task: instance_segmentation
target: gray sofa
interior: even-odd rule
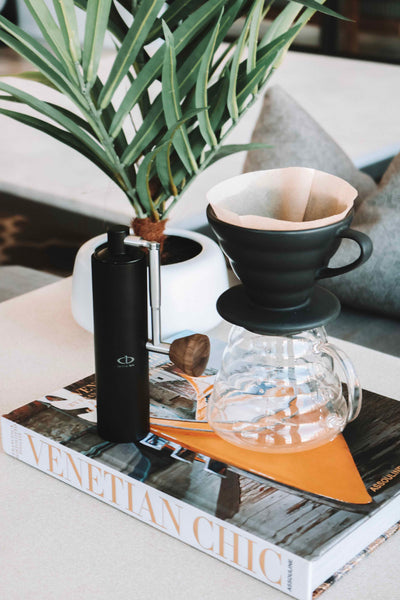
[[[271,148],[249,152],[244,165],[244,171],[250,171],[295,166],[309,167],[329,172],[350,182],[359,191],[352,227],[369,235],[374,245],[373,255],[365,265],[345,275],[322,281],[324,285],[338,296],[342,304],[342,315],[327,327],[328,334],[387,353],[400,356],[400,154],[393,160],[378,183],[368,174],[358,170],[349,158],[330,136],[320,127],[313,118],[280,87],[271,87],[266,94],[258,119],[254,127],[251,141],[270,144]],[[331,266],[347,264],[356,258],[353,243],[344,241]],[[374,176],[378,174],[371,165]]]

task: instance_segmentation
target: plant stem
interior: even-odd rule
[[[136,191],[132,186],[131,182],[125,168],[122,164],[119,156],[114,147],[114,140],[109,134],[105,126],[101,117],[101,112],[96,106],[91,96],[89,88],[84,79],[81,70],[81,66],[79,62],[75,62],[75,67],[80,86],[80,90],[86,102],[91,118],[91,124],[108,157],[116,173],[117,179],[121,188],[127,195],[138,217],[146,216],[137,197]]]

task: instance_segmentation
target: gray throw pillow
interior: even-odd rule
[[[271,144],[272,148],[250,152],[247,156],[244,166],[245,172],[294,166],[309,167],[330,173],[346,180],[358,190],[359,194],[356,206],[369,194],[376,189],[376,185],[372,178],[358,170],[347,155],[337,144],[304,109],[288,94],[280,86],[274,86],[269,89],[264,98],[263,105],[250,141]]]
[[[364,265],[346,274],[329,279],[321,280],[321,284],[335,293],[343,303],[358,308],[362,308],[400,318],[400,154],[393,160],[378,187],[369,176],[357,170],[350,159],[329,135],[281,88],[275,85],[267,93],[252,138],[252,142],[262,142],[271,144],[273,148],[249,153],[243,170],[250,171],[295,166],[312,167],[341,177],[353,185],[359,192],[352,228],[362,231],[372,239],[374,249],[371,257]],[[345,239],[329,266],[333,267],[350,263],[359,255],[358,245]]]
[[[335,293],[343,303],[400,318],[400,154],[393,159],[379,185],[378,189],[365,200],[358,209],[353,220],[352,227],[367,234],[372,240],[374,247],[372,255],[364,265],[346,274],[323,281],[323,285]],[[356,244],[345,240],[337,254],[331,262],[330,266],[336,266],[350,263],[358,254]]]

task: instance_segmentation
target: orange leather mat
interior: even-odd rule
[[[372,499],[367,491],[343,435],[339,435],[332,441],[315,449],[294,453],[270,454],[238,447],[218,437],[211,429],[207,422],[177,421],[158,419],[151,419],[151,432],[163,438],[178,444],[194,452],[202,454],[219,461],[260,476],[272,481],[312,494],[347,503],[363,505],[371,503]]]

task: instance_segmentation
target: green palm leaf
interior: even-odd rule
[[[185,169],[181,168],[181,161],[179,159],[179,165],[174,174],[171,164],[171,156],[174,137],[179,129],[192,118],[200,114],[206,110],[206,106],[201,108],[196,108],[186,112],[184,117],[178,121],[167,131],[162,140],[162,148],[161,152],[157,154],[156,161],[157,174],[164,189],[168,195],[176,196],[178,192],[177,187],[185,176],[186,172]],[[165,146],[164,142],[168,142]]]
[[[303,6],[297,7],[298,2],[294,2],[286,7],[279,16],[274,20],[274,32],[272,33],[268,30],[261,42],[260,47],[264,46],[271,38],[271,34],[275,37],[280,33],[287,31],[290,26],[301,10]],[[315,13],[316,9],[307,8],[295,22],[299,29],[296,34],[303,28]],[[285,47],[283,47],[275,63],[275,69],[281,63],[290,45],[292,40],[289,40]],[[319,0],[316,2],[313,0],[313,4],[321,5],[326,0]]]
[[[209,74],[215,50],[216,42],[219,30],[222,13],[221,13],[205,52],[201,61],[195,91],[195,101],[197,106],[208,106],[208,95],[207,91]],[[200,130],[206,143],[213,147],[217,145],[217,139],[212,127],[208,110],[206,110],[198,115]]]
[[[134,62],[164,2],[164,0],[143,0],[135,17],[134,21],[127,34],[121,46],[114,62],[109,76],[100,95],[99,104],[101,108],[105,108],[111,100],[114,93],[119,84],[127,73]]]
[[[307,8],[300,16],[296,21],[296,25],[299,25],[301,30],[304,26],[305,26],[314,14],[315,14],[316,10],[309,8]],[[288,43],[282,52],[279,60],[276,66],[278,66],[283,59],[290,46],[291,42],[288,42]],[[325,0],[321,0],[321,2],[325,2]]]
[[[123,7],[130,13],[134,16],[136,15],[140,1],[141,0],[117,0],[119,4]]]
[[[299,24],[275,39],[266,46],[258,49],[256,57],[256,67],[249,75],[247,72],[247,62],[243,61],[239,66],[237,83],[239,114],[241,114],[241,106],[262,80],[268,70],[274,63],[279,53],[299,31],[301,24]],[[208,90],[209,105],[212,106],[211,117],[211,122],[214,132],[219,132],[224,124],[229,118],[229,113],[227,109],[227,97],[229,86],[229,82],[228,77],[224,76],[213,84]]]
[[[108,132],[111,122],[115,115],[115,111],[113,106],[110,104],[101,112],[100,118],[105,128]],[[113,141],[118,156],[122,156],[127,146],[127,142],[126,137],[122,130],[117,137]],[[103,85],[100,79],[96,78],[92,88],[91,93],[94,97],[98,97]],[[133,167],[130,171],[130,177],[131,181],[134,181],[136,177],[136,172]]]
[[[236,153],[262,149],[267,149],[272,147],[271,145],[260,143],[244,143],[242,144],[237,144],[225,145],[220,147],[217,152],[207,152],[205,161],[208,166],[216,162],[221,159]],[[209,158],[209,160],[206,159]]]
[[[158,176],[161,184],[163,188],[168,195],[176,196],[178,192],[171,166],[171,154],[173,143],[173,137],[171,137],[167,144],[163,146],[161,152],[157,155],[156,160],[156,167]]]
[[[249,73],[255,68],[256,64],[256,57],[258,45],[258,38],[261,22],[264,17],[263,11],[264,5],[264,0],[258,0],[256,3],[250,25],[249,36],[249,42],[247,62],[247,73]],[[256,88],[254,91],[256,92]]]
[[[152,176],[152,170],[157,156],[168,143],[169,142],[165,142],[147,154],[140,165],[137,174],[137,188],[140,201],[145,210],[152,215],[155,220],[158,220],[158,216],[155,205],[153,201],[150,185],[150,181]]]
[[[229,87],[229,78],[225,76],[217,82],[208,92],[208,95],[210,107],[210,117],[211,125],[217,136],[219,134],[223,124],[223,117],[225,112],[227,112],[227,98]]]
[[[163,23],[164,34],[166,47],[164,63],[162,73],[162,100],[166,124],[168,128],[174,127],[176,123],[182,119],[182,114],[180,104],[179,88],[176,73],[176,59],[173,36],[167,25]],[[173,143],[176,150],[188,172],[197,171],[198,167],[190,147],[185,126],[183,124],[174,138]]]
[[[239,113],[236,95],[236,88],[239,66],[248,36],[253,17],[254,14],[258,6],[259,2],[255,2],[252,7],[246,19],[233,56],[230,72],[229,87],[227,102],[229,112],[231,117],[234,122],[239,118]]]
[[[65,45],[68,49],[75,64],[81,60],[81,48],[79,38],[79,34],[75,9],[73,0],[53,0],[53,3],[57,17],[64,40]]]
[[[257,63],[255,68],[249,74],[245,73],[238,79],[238,86],[237,103],[240,110],[253,90],[265,77],[270,67],[272,67],[280,51],[290,42],[294,39],[302,25],[298,24],[281,35],[264,47],[260,49],[257,55]]]
[[[62,63],[30,35],[0,15],[0,40],[19,54],[25,58],[42,72],[54,85],[58,89],[82,106],[82,97],[76,83],[69,78]]]
[[[107,162],[106,154],[99,144],[76,124],[74,120],[68,117],[55,107],[27,93],[0,81],[0,90],[5,92],[48,118],[52,119],[71,133],[83,144],[89,148],[93,153],[106,162]]]
[[[110,32],[121,44],[128,31],[128,27],[116,8],[114,4],[111,4],[108,23],[107,27]],[[74,0],[75,5],[81,9],[87,12],[88,4],[88,0]]]
[[[127,147],[121,158],[123,166],[129,165],[136,162],[142,154],[145,154],[147,150],[153,146],[153,140],[157,138],[161,139],[166,130],[165,122],[163,113],[153,104],[148,113],[145,120],[139,128],[134,137]],[[146,126],[143,125],[146,121]]]
[[[0,113],[22,123],[49,135],[53,138],[63,143],[77,151],[88,158],[92,162],[96,165],[122,188],[121,182],[115,174],[112,168],[95,153],[90,150],[86,145],[80,142],[74,134],[59,128],[50,123],[41,120],[33,116],[0,108]]]
[[[90,125],[83,119],[78,115],[67,109],[59,106],[53,103],[48,103],[48,105],[61,113],[66,117],[71,120],[77,125],[86,131],[93,135],[93,131]],[[0,95],[0,100],[19,104],[25,104],[23,101],[13,96],[7,95]]]
[[[85,32],[82,62],[85,79],[91,86],[94,82],[96,77],[108,23],[111,4],[112,0],[88,0]]]
[[[348,18],[327,7],[324,6],[319,2],[315,0],[294,0],[298,3],[319,12],[326,14],[326,15],[340,19],[341,20],[350,21],[352,20]],[[323,2],[326,0],[322,0]]]
[[[195,109],[186,114],[185,117],[176,122],[165,134],[161,143],[151,152],[146,155],[139,167],[137,175],[137,187],[140,200],[144,208],[151,211],[151,213],[156,220],[159,218],[157,208],[160,204],[163,198],[168,198],[171,194],[176,195],[178,192],[175,185],[170,163],[170,155],[174,137],[182,128],[187,121],[200,112],[205,110],[204,107],[199,109]],[[159,200],[153,199],[150,184],[152,178],[157,175],[160,179],[161,183],[165,182],[166,194],[161,191]],[[179,183],[184,178],[184,172],[181,168]]]
[[[71,57],[68,51],[68,46],[66,46],[64,38],[60,29],[54,19],[44,0],[24,0],[25,4],[30,12],[42,34],[44,38],[48,43],[50,48],[67,68],[71,76],[77,81],[77,77]]]
[[[157,18],[148,35],[146,42],[148,43],[163,35],[162,20],[166,23],[170,29],[172,29],[189,16],[203,4],[205,0],[179,0],[181,1],[172,3],[165,11],[162,15],[162,18]]]
[[[58,91],[56,86],[42,73],[39,71],[24,71],[26,72],[4,75],[0,77],[5,78],[3,77],[12,78],[16,78],[20,79],[27,80],[39,83]]]
[[[315,11],[338,17],[337,13],[322,6],[325,0],[289,0],[259,44],[258,37],[261,22],[274,0],[161,0],[53,0],[57,22],[46,6],[47,0],[25,0],[47,43],[46,47],[18,27],[0,16],[0,39],[32,63],[40,72],[32,71],[19,76],[59,90],[74,102],[80,114],[49,102],[45,102],[0,80],[0,100],[25,104],[40,114],[43,118],[1,108],[0,113],[39,130],[72,147],[96,164],[123,189],[139,216],[149,216],[155,220],[165,217],[197,172],[223,157],[234,153],[269,147],[264,144],[239,144],[222,146],[223,140],[241,114],[254,102],[256,95],[277,66],[295,37]],[[109,75],[104,85],[98,77],[98,68],[107,28],[113,36],[118,50]],[[242,15],[245,24],[240,36],[221,52],[221,45],[234,21]],[[124,130],[125,120],[130,117],[135,128],[131,112],[135,107],[142,122],[128,144]],[[82,53],[79,42],[75,5],[86,11],[86,26]],[[165,41],[152,57],[145,45],[163,35]],[[121,82],[131,83],[116,110],[114,105]],[[148,92],[153,83],[155,91],[161,83],[161,91],[154,97]],[[133,14],[133,24],[128,16],[124,8]]]
[[[163,109],[162,93],[154,101],[149,111],[131,143],[128,146],[122,157],[123,164],[130,164],[134,162],[154,144],[161,139],[166,130],[167,126]],[[204,52],[208,44],[210,35],[203,39],[197,47],[195,52],[187,60],[178,72],[176,79],[179,83],[179,88],[177,92],[177,97],[183,97],[189,90],[196,76],[196,70],[201,61]]]
[[[157,97],[132,141],[122,156],[123,164],[127,165],[136,161],[142,153],[146,152],[150,146],[163,136],[165,123],[163,115],[163,108],[161,98]],[[190,92],[192,86],[195,85],[199,66],[212,34],[212,32],[207,35],[202,37],[201,41],[195,45],[191,53],[180,68],[178,69],[177,78],[179,85],[179,96],[183,97]],[[242,3],[242,0],[235,0],[234,4],[224,14],[221,20],[221,24],[217,40],[217,46],[225,36],[236,16]],[[173,36],[177,40],[178,28]],[[113,131],[113,123],[111,129],[111,134]],[[116,112],[116,120],[119,110]]]
[[[126,94],[118,109],[110,130],[110,134],[114,136],[119,132],[122,127],[125,118],[137,103],[143,93],[161,73],[164,55],[164,47],[160,47],[157,51],[139,74],[134,82]],[[176,30],[174,34],[175,53],[177,55],[198,35],[204,30],[220,10],[222,5],[227,0],[208,0],[204,5],[188,17]]]
[[[273,21],[269,26],[258,47],[262,47],[270,43],[274,39],[289,29],[295,19],[302,9],[303,8],[301,4],[297,2],[292,2],[287,5]]]

